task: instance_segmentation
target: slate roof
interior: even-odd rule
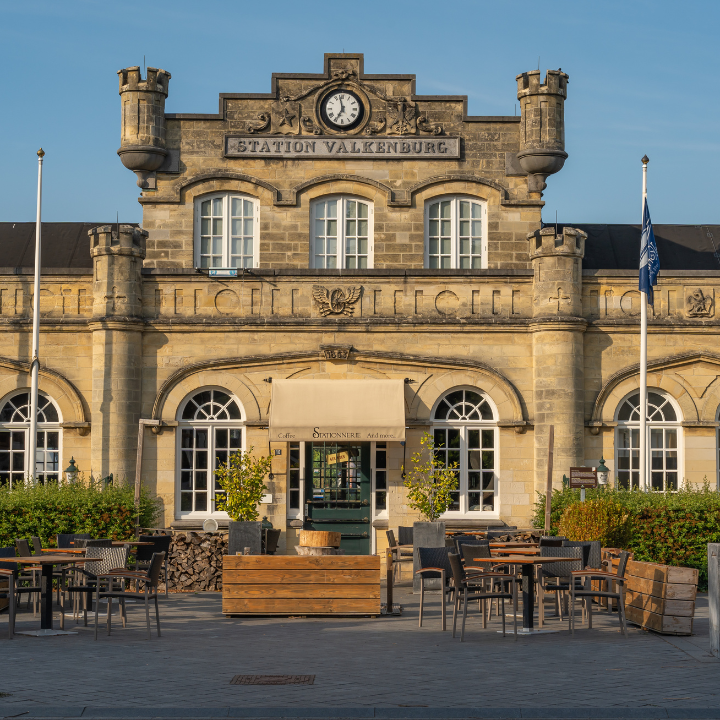
[[[661,264],[661,271],[686,270],[720,270],[720,225],[668,225],[656,224],[653,228]],[[637,270],[639,265],[641,225],[565,223],[558,225],[558,230],[564,226],[578,228],[588,234],[583,263],[583,269],[615,270]],[[545,226],[552,227],[552,223]]]
[[[113,224],[106,222],[42,222],[42,267],[47,269],[56,268],[82,270],[92,270],[92,260],[90,256],[90,239],[87,232],[95,227],[105,224]],[[35,260],[35,222],[0,222],[0,267],[5,269],[10,268],[33,268]]]
[[[654,229],[662,270],[720,270],[720,225],[654,225]],[[583,268],[603,270],[638,270],[641,225],[567,223],[558,225],[558,229],[565,226],[579,228],[588,234]],[[79,271],[92,269],[88,230],[108,222],[42,222],[43,244],[42,267],[48,269],[72,269]],[[35,222],[0,222],[0,269],[5,272],[10,268],[30,268],[34,266]]]

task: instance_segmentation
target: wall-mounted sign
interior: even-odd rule
[[[272,494],[264,494],[260,500],[260,504],[270,504],[273,502],[273,498]]]
[[[208,272],[209,277],[237,277],[238,273],[237,269],[210,269]]]
[[[350,460],[350,453],[347,451],[343,451],[341,452],[328,454],[326,457],[326,465],[332,465],[340,463],[347,462]]]
[[[313,136],[307,139],[282,139],[276,136],[225,136],[225,157],[279,158],[368,159],[412,159],[441,160],[460,157],[460,139],[447,137],[419,138],[415,136],[403,138],[402,136],[383,139],[368,139],[331,136]]]
[[[570,467],[570,473],[569,484],[571,488],[597,488],[598,485],[597,472],[594,468],[580,467]]]

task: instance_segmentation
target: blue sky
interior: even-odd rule
[[[35,218],[36,149],[45,148],[43,218],[47,221],[109,222],[119,212],[121,221],[141,221],[135,177],[117,158],[120,121],[116,70],[144,63],[172,72],[167,112],[216,112],[220,92],[268,92],[271,72],[321,72],[323,52],[364,52],[367,73],[415,73],[420,94],[467,94],[471,115],[513,115],[516,101],[515,74],[531,69],[562,68],[570,77],[566,116],[568,162],[559,174],[549,178],[543,220],[566,222],[636,223],[640,222],[641,156],[649,154],[649,203],[654,223],[720,224],[717,121],[719,115],[717,31],[720,5],[716,0],[673,2],[663,0],[527,1],[470,0],[316,1],[124,0],[120,3],[85,0],[0,0],[0,57],[4,70],[0,84],[0,221],[29,221]]]

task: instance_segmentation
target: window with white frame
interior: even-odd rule
[[[447,513],[460,514],[480,512],[497,514],[499,510],[498,497],[498,434],[496,410],[487,396],[476,388],[460,388],[449,391],[438,402],[432,414],[432,431],[436,455],[445,466],[456,465],[459,482],[458,489],[452,493],[452,503]]]
[[[195,266],[199,268],[253,268],[259,266],[259,202],[254,198],[238,194],[224,193],[197,198],[195,202]]]
[[[372,472],[372,491],[373,513],[375,517],[387,517],[388,511],[388,484],[387,480],[388,466],[387,458],[388,452],[387,443],[383,442],[374,442],[372,445],[371,466]]]
[[[425,267],[432,269],[479,269],[487,267],[487,207],[485,202],[467,197],[443,197],[426,202],[425,235]]]
[[[373,267],[373,207],[369,202],[351,197],[338,196],[318,199],[311,205],[312,221],[311,264],[313,268],[326,269],[364,269]]]
[[[23,484],[28,477],[32,477],[35,482],[60,481],[61,421],[58,409],[52,400],[43,393],[38,393],[36,458],[34,465],[28,456],[30,416],[30,394],[26,391],[16,393],[5,399],[0,408],[0,486],[12,486],[18,484]]]
[[[288,467],[287,516],[293,518],[302,518],[302,511],[304,500],[304,495],[305,455],[304,457],[305,445],[304,441],[303,442],[289,443],[288,454]]]
[[[650,389],[648,393],[647,414],[647,466],[649,478],[649,489],[657,491],[674,491],[678,489],[679,483],[681,440],[680,412],[671,398],[662,391]],[[616,431],[616,471],[618,487],[627,489],[640,487],[640,392],[633,392],[619,404],[616,416],[618,424]]]
[[[238,400],[225,390],[217,388],[208,388],[195,393],[184,401],[179,412],[177,479],[177,514],[181,517],[227,517],[226,512],[216,510],[216,499],[224,492],[217,481],[215,471],[223,465],[228,466],[231,453],[245,450],[245,431],[243,410]]]

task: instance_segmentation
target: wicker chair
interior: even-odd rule
[[[164,558],[163,563],[165,590],[165,597],[168,598],[168,561],[169,551],[172,540],[172,535],[141,535],[139,540],[143,542],[152,542],[152,546],[138,546],[135,558],[135,570],[148,570],[153,557],[158,553],[164,553]]]
[[[575,582],[571,583],[569,621],[571,633],[574,634],[575,626],[575,601],[577,597],[583,600],[588,624],[588,629],[592,629],[592,598],[601,597],[608,599],[608,612],[612,614],[612,604],[609,600],[616,600],[618,604],[618,615],[622,632],[628,637],[625,613],[624,596],[625,572],[629,556],[629,552],[621,551],[617,573],[604,572],[593,569],[585,569],[573,572],[572,576]],[[592,580],[607,582],[608,590],[597,590],[592,588]],[[577,589],[577,581],[584,581],[582,589]],[[616,582],[618,586],[614,592],[612,587]]]
[[[112,598],[119,599],[123,626],[126,627],[126,614],[125,601],[129,599],[144,600],[146,615],[148,639],[151,639],[151,629],[149,607],[149,601],[154,600],[158,638],[161,636],[158,602],[158,587],[160,575],[165,559],[163,552],[153,554],[146,573],[121,570],[99,576],[99,580],[108,580],[111,589],[106,592],[99,591],[100,583],[98,582],[96,586],[95,617],[95,639],[97,639],[99,600],[106,597],[108,603],[107,616],[107,635],[111,634]],[[142,591],[132,592],[112,589],[113,582],[119,579],[126,580],[132,580],[142,586]]]
[[[100,558],[100,562],[91,562],[84,568],[77,568],[79,577],[86,579],[84,583],[72,584],[67,586],[67,590],[74,594],[73,613],[76,623],[79,622],[79,598],[83,596],[83,605],[84,625],[87,626],[87,614],[88,606],[92,601],[92,595],[97,591],[98,579],[101,575],[105,576],[113,570],[124,571],[128,555],[128,546],[120,547],[90,547],[86,549],[85,558]],[[62,614],[62,620],[64,623],[64,606],[61,610]]]
[[[563,542],[568,539],[563,536],[541,536],[539,543],[539,547],[561,547]]]
[[[454,596],[454,588],[451,584],[452,572],[448,557],[450,548],[418,548],[418,553],[420,569],[415,572],[421,576],[420,589],[419,627],[422,627],[425,585],[425,580],[440,579],[441,599],[441,615],[442,631],[446,630],[446,595]]]
[[[455,551],[462,559],[463,555],[461,548],[466,545],[473,546],[487,546],[489,550],[490,541],[486,539],[480,539],[473,537],[460,535],[453,539]]]
[[[409,526],[399,526],[397,538],[400,545],[414,545],[413,531],[413,527]]]
[[[583,567],[587,569],[587,567],[599,569],[601,568],[601,542],[597,541],[573,541],[565,540],[562,544],[563,547],[587,547],[588,549],[586,554],[583,559],[584,564]]]
[[[515,640],[517,640],[517,582],[515,576],[489,572],[468,575],[460,560],[459,554],[449,553],[449,560],[453,576],[453,583],[456,590],[454,594],[453,625],[453,632],[451,636],[455,637],[458,608],[462,592],[463,611],[461,631],[461,642],[463,642],[467,613],[468,600],[478,600],[481,607],[483,629],[487,628],[487,617],[485,605],[487,600],[498,599],[501,603],[502,631],[505,637],[505,599],[513,600],[513,619]],[[511,585],[513,591],[509,592],[501,588],[496,590],[492,585],[488,588],[487,581],[497,578]]]
[[[566,593],[570,590],[571,574],[575,571],[582,570],[584,566],[584,556],[589,552],[589,548],[577,547],[545,547],[540,548],[540,556],[569,558],[566,562],[547,563],[546,565],[540,565],[537,578],[537,589],[539,612],[539,626],[542,627],[545,619],[544,601],[546,592],[555,595],[555,602],[556,616],[563,618],[563,607],[566,601]]]

